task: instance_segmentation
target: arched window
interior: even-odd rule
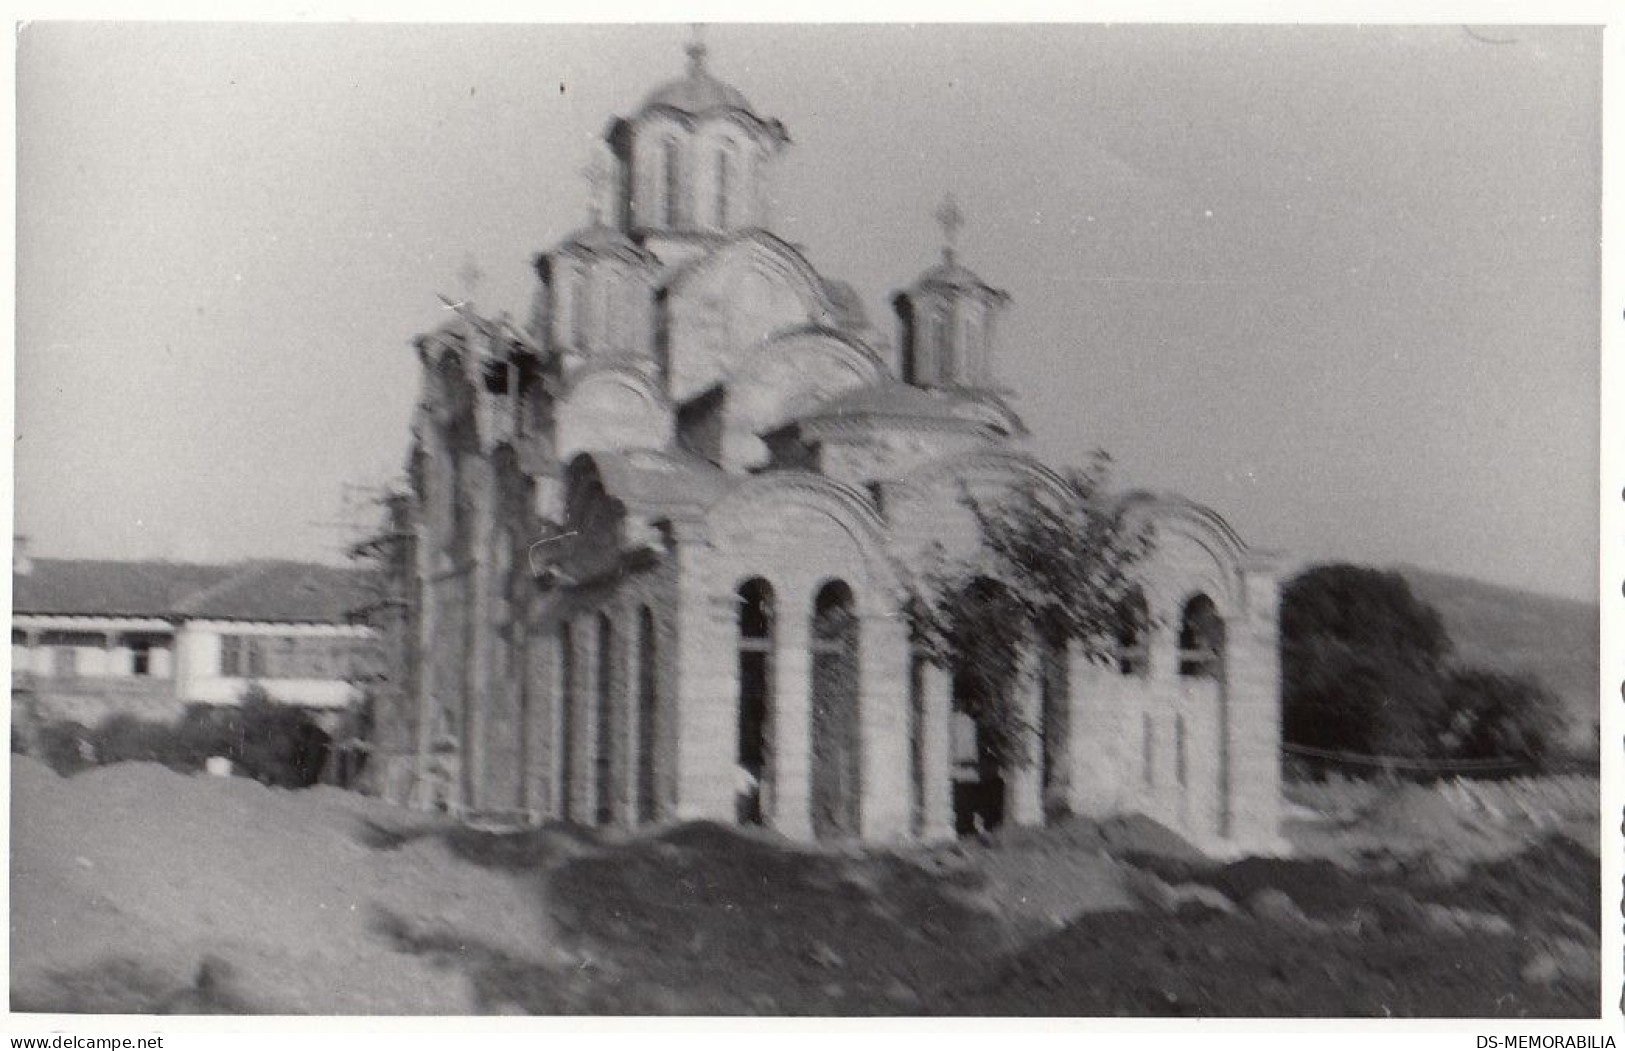
[[[929,379],[936,384],[943,384],[953,381],[953,353],[949,318],[945,307],[933,308],[930,318],[930,355],[935,364],[935,375]]]
[[[855,836],[859,831],[859,795],[861,778],[859,746],[859,626],[852,589],[841,580],[824,584],[815,597],[811,631],[812,790],[812,822],[815,835],[820,838]]]
[[[757,824],[763,823],[763,790],[770,776],[768,735],[773,699],[774,599],[772,586],[765,579],[753,578],[741,586],[738,592],[738,680],[739,696],[737,761],[740,773],[737,794],[737,816],[740,823]]]
[[[637,675],[638,720],[635,737],[638,746],[637,779],[637,821],[642,824],[656,818],[656,793],[655,762],[657,738],[656,682],[657,660],[656,628],[653,614],[649,606],[642,606],[638,614]]]
[[[560,717],[557,753],[560,789],[557,811],[561,819],[567,822],[573,820],[572,799],[572,788],[574,777],[574,713],[577,690],[572,628],[567,622],[560,627],[558,639],[559,685],[558,698]]]
[[[1149,673],[1149,648],[1146,641],[1149,631],[1149,617],[1147,601],[1142,590],[1135,588],[1127,597],[1120,608],[1116,632],[1117,667],[1120,673],[1127,676],[1144,677]]]
[[[616,739],[616,699],[618,683],[615,656],[616,639],[613,625],[607,614],[599,613],[597,620],[597,684],[596,745],[594,758],[596,811],[594,820],[601,825],[614,821],[616,797],[614,789],[614,746]]]
[[[668,227],[675,227],[679,224],[680,212],[679,205],[681,184],[679,150],[677,142],[673,139],[666,139],[662,146],[662,162],[664,185],[664,224]]]
[[[1221,678],[1224,641],[1224,626],[1213,601],[1204,594],[1198,594],[1187,601],[1182,614],[1178,643],[1179,651],[1179,672],[1182,677],[1195,678]]]
[[[715,189],[716,193],[714,209],[716,226],[721,230],[729,230],[729,209],[730,179],[732,163],[729,146],[722,146],[716,153]]]

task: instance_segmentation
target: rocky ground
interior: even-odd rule
[[[1402,787],[1304,790],[1289,822],[1296,858],[1214,864],[1148,821],[1084,822],[923,851],[821,851],[792,847],[767,834],[693,823],[634,837],[551,827],[513,836],[478,832],[333,789],[282,792],[245,780],[180,775],[153,764],[118,764],[62,779],[40,763],[13,754],[11,889],[12,1009],[71,1012],[1157,1015],[1598,1017],[1601,915],[1595,782],[1531,783],[1518,790]]]

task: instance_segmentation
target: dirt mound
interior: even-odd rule
[[[1445,904],[1486,910],[1507,916],[1527,926],[1550,926],[1563,923],[1566,917],[1595,932],[1600,932],[1602,920],[1601,871],[1598,853],[1562,833],[1544,838],[1515,855],[1472,864],[1461,878],[1444,887],[1426,893],[1427,899]]]
[[[533,959],[548,959],[546,918],[534,886],[463,862],[441,840],[425,836],[389,852],[368,845],[368,828],[398,829],[425,821],[367,799],[333,792],[301,793],[266,788],[246,779],[183,776],[151,763],[117,764],[65,779],[30,761],[13,757],[12,945],[12,1001],[18,1008],[164,1010],[209,998],[245,1009],[283,1013],[467,1012],[475,1005],[467,982],[397,952],[378,929],[393,916],[407,916],[418,929],[458,931]]]
[[[899,855],[850,856],[795,848],[769,837],[709,824],[693,824],[572,861],[560,869],[551,885],[558,922],[588,954],[610,959],[620,969],[638,975],[643,987],[634,999],[689,1013],[908,1013],[917,1007],[914,991],[940,984],[988,945],[1005,945],[1003,924],[976,898],[983,881],[966,869],[948,877]]]
[[[1449,867],[1424,852],[1383,868],[1341,867],[1326,859],[1209,861],[1155,822],[1131,819],[1006,830],[981,841],[887,851],[795,846],[768,832],[698,822],[637,834],[549,826],[510,834],[475,830],[331,789],[289,792],[238,779],[182,776],[157,766],[125,763],[62,779],[37,762],[13,758],[12,1006],[26,1010],[131,1012],[752,1014],[1373,1015],[1594,1016],[1598,1006],[1599,867],[1595,851],[1557,833],[1520,852],[1455,853],[1476,840],[1447,838]]]
[[[1164,858],[1195,862],[1205,857],[1201,852],[1173,831],[1150,818],[1139,815],[1122,815],[1103,819],[1067,816],[1045,826],[1005,826],[987,837],[986,844],[1001,850],[1092,850],[1117,858],[1132,856]]]
[[[1272,923],[1246,916],[1214,917],[1203,923],[1177,923],[1141,912],[1085,916],[1061,933],[1018,952],[1001,967],[931,998],[925,1008],[932,1013],[967,1015],[1135,1016],[1596,1017],[1600,1000],[1596,983],[1532,982],[1525,978],[1525,951],[1518,938],[1477,933],[1443,936],[1431,929],[1394,932],[1375,938]]]

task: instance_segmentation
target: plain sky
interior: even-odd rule
[[[1176,490],[1218,508],[1252,544],[1305,560],[1411,563],[1576,597],[1596,596],[1601,31],[1547,27],[715,26],[706,29],[712,70],[786,125],[794,142],[775,172],[775,230],[862,294],[880,335],[893,338],[887,298],[935,260],[940,237],[931,212],[950,190],[966,215],[960,258],[1011,295],[997,366],[1046,459],[1079,463],[1097,446],[1115,455],[1118,484]],[[400,477],[418,380],[410,339],[445,318],[435,293],[462,294],[470,260],[484,273],[471,292],[481,309],[525,316],[534,280],[529,260],[585,221],[591,140],[683,66],[688,27],[33,24],[18,35],[18,224],[16,524],[39,555],[217,560],[254,556],[337,558],[344,483],[384,484]]]

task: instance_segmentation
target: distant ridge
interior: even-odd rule
[[[1405,577],[1419,597],[1438,609],[1455,644],[1459,661],[1501,670],[1530,672],[1564,700],[1576,744],[1589,744],[1599,709],[1598,679],[1600,654],[1599,609],[1595,603],[1528,591],[1407,565],[1390,567]]]

